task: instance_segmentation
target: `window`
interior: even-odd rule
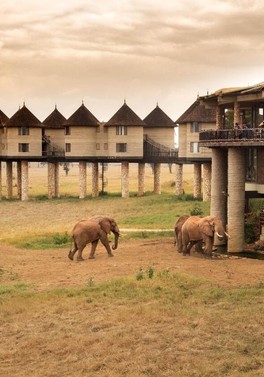
[[[67,152],[71,152],[71,144],[70,143],[66,143],[65,146],[65,151]]]
[[[197,142],[191,142],[190,145],[190,152],[193,153],[199,153],[200,149],[199,151],[199,143]]]
[[[29,127],[19,127],[18,130],[18,135],[29,135]]]
[[[116,146],[116,152],[127,152],[127,143],[117,143]]]
[[[71,130],[69,126],[66,126],[65,129],[65,135],[71,135]]]
[[[108,143],[104,143],[104,150],[108,150]]]
[[[200,126],[199,122],[193,122],[191,125],[191,132],[199,132],[200,130]]]
[[[19,142],[18,147],[19,152],[29,152],[29,144],[27,143],[20,143]]]
[[[100,150],[100,143],[96,143],[96,150]]]
[[[127,135],[127,126],[116,126],[116,135]]]

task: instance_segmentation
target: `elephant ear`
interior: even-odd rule
[[[111,222],[109,218],[102,218],[99,222],[99,224],[101,228],[104,232],[108,234],[109,232],[110,234],[111,228]]]
[[[199,224],[199,229],[200,227],[201,232],[207,236],[212,237],[214,236],[214,222],[207,219],[202,219]]]

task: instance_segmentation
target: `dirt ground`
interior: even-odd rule
[[[67,256],[69,250],[24,250],[11,247],[0,247],[0,263],[1,281],[5,284],[16,284],[21,283],[32,284],[34,289],[42,291],[57,288],[65,288],[82,287],[91,283],[96,283],[127,275],[136,275],[142,267],[144,271],[150,266],[154,267],[154,272],[169,270],[171,272],[178,272],[204,278],[215,282],[220,286],[230,287],[255,285],[264,281],[264,260],[233,257],[207,259],[196,253],[186,256],[178,254],[173,244],[173,239],[168,238],[160,240],[136,240],[120,242],[119,248],[114,252],[115,256],[109,259],[102,245],[98,245],[96,256],[93,260],[88,260],[89,244],[84,251],[84,262],[70,261]]]

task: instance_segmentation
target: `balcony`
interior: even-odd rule
[[[146,135],[144,135],[144,161],[146,162],[153,163],[157,162],[162,163],[172,163],[176,161],[178,157],[178,150],[175,148],[170,148],[159,143],[158,143]]]
[[[250,128],[248,129],[222,129],[202,131],[199,134],[199,142],[200,146],[207,147],[221,147],[244,146],[248,147],[263,146],[264,144],[264,128]]]

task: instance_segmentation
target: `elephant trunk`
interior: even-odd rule
[[[117,232],[113,233],[115,234],[115,241],[113,246],[112,247],[113,250],[117,249],[118,245],[119,233]]]

